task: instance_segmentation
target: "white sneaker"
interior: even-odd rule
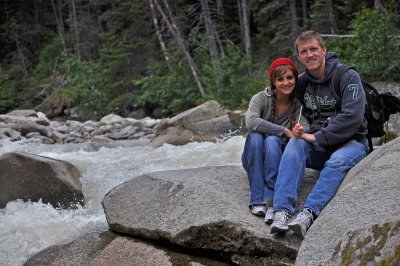
[[[274,220],[274,212],[272,207],[268,207],[266,211],[265,217],[264,220],[266,224],[272,224]]]
[[[266,208],[265,205],[260,204],[256,204],[251,206],[251,211],[254,215],[259,216],[265,216],[266,212]]]
[[[288,223],[291,217],[289,213],[287,211],[283,210],[279,211],[277,211],[274,213],[273,222],[271,225],[270,229],[271,234],[283,232],[289,230]]]
[[[309,210],[305,209],[299,213],[295,219],[288,224],[289,229],[290,229],[297,235],[301,238],[304,239],[305,236],[307,231],[310,227],[313,222],[313,215]]]

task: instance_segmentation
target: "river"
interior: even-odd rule
[[[101,148],[95,151],[89,143],[77,144],[47,145],[25,140],[14,142],[0,140],[0,155],[11,151],[23,151],[48,157],[67,161],[73,164],[80,170],[82,177],[81,181],[85,198],[85,206],[72,210],[61,210],[53,208],[50,204],[44,204],[40,202],[24,202],[19,200],[8,203],[5,209],[0,209],[0,265],[9,266],[20,266],[32,255],[49,246],[70,241],[93,230],[107,230],[108,226],[105,217],[101,202],[105,194],[111,189],[119,184],[139,175],[150,172],[221,165],[240,165],[240,158],[244,144],[244,137],[237,136],[214,143],[208,142],[194,142],[181,146],[176,146],[165,144],[161,147],[154,148],[147,144],[132,145],[132,141],[127,141],[127,146],[116,148]]]

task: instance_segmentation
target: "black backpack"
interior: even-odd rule
[[[373,150],[372,138],[381,137],[385,135],[385,124],[389,119],[390,115],[395,113],[400,112],[400,99],[394,96],[389,92],[380,93],[376,88],[369,83],[362,79],[362,84],[365,92],[366,98],[367,103],[364,116],[368,123],[368,133],[367,135],[369,147],[369,153]],[[340,86],[340,80],[343,74],[350,69],[355,69],[354,67],[346,65],[341,65],[335,72],[332,77],[330,85],[331,89],[336,92],[337,95],[341,95]]]
[[[394,96],[389,92],[380,93],[376,88],[366,81],[362,80],[362,83],[366,96],[367,103],[364,115],[368,123],[368,132],[367,136],[370,153],[373,149],[372,138],[385,136],[385,123],[389,120],[389,116],[400,111],[400,99]],[[335,71],[330,82],[330,88],[339,96],[341,95],[340,86],[340,80],[343,74],[350,69],[355,69],[354,67],[346,65],[341,65]],[[304,88],[307,82],[305,75],[299,75],[298,86]],[[298,97],[302,98],[301,92],[297,89]]]

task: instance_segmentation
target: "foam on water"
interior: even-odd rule
[[[19,200],[9,203],[5,209],[0,209],[0,265],[15,266],[21,265],[31,256],[41,250],[52,245],[69,241],[94,230],[107,230],[108,225],[101,205],[101,201],[106,193],[115,186],[144,173],[168,170],[224,165],[240,165],[240,158],[244,144],[244,137],[233,137],[226,140],[214,143],[208,142],[194,142],[182,146],[164,145],[158,148],[154,148],[149,145],[130,146],[115,148],[102,148],[96,151],[87,144],[44,145],[39,143],[28,141],[11,142],[7,141],[0,142],[0,155],[7,152],[18,151],[23,151],[48,157],[67,161],[73,164],[80,170],[82,177],[81,181],[85,198],[85,206],[74,210],[56,210],[51,205],[38,202],[30,202],[26,203]]]

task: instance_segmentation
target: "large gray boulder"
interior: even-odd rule
[[[0,183],[2,184],[0,188],[0,208],[4,208],[8,202],[19,199],[37,201],[41,199],[43,203],[49,203],[56,207],[68,208],[84,203],[84,197],[82,193],[82,187],[80,181],[80,173],[77,168],[68,162],[23,152],[4,153],[0,157]]]
[[[95,254],[100,250],[104,249],[111,242],[115,239],[116,235],[111,232],[93,232],[68,243],[61,244],[52,246],[38,253],[27,260],[24,264],[25,266],[50,265],[68,266],[89,265],[91,261],[95,258]]]
[[[176,145],[182,145],[192,141],[210,141],[234,134],[237,134],[241,133],[244,116],[240,111],[236,112],[227,110],[216,101],[212,100],[190,109],[162,122],[158,127],[157,136],[152,140],[152,144],[154,147],[158,147],[165,143]]]
[[[52,246],[41,251],[30,258],[24,264],[24,266],[35,266],[39,265],[58,266],[104,266],[108,265],[129,266],[138,266],[151,265],[155,266],[182,265],[201,266],[201,265],[224,266],[232,265],[230,263],[202,257],[198,256],[193,256],[180,252],[175,251],[159,245],[153,245],[150,243],[129,237],[115,234],[109,231],[104,232],[95,232],[89,233],[77,239],[67,243]]]
[[[102,202],[110,229],[114,232],[125,235],[147,239],[153,241],[162,241],[178,245],[185,248],[200,250],[207,250],[232,255],[232,261],[238,262],[242,265],[251,265],[250,261],[270,265],[290,265],[294,263],[301,240],[289,232],[285,235],[271,235],[269,227],[262,219],[251,214],[248,207],[249,192],[247,176],[240,166],[221,166],[194,169],[158,172],[142,175],[124,183],[111,190],[104,198]],[[307,171],[300,198],[300,205],[304,202],[305,196],[318,176],[318,172]]]
[[[400,137],[378,148],[353,168],[347,175],[334,199],[328,204],[319,217],[311,227],[301,247],[295,265],[400,265],[400,209],[399,205],[400,179],[400,166],[399,162],[400,154]]]
[[[185,111],[173,117],[168,120],[168,124],[175,126],[179,125],[184,127],[188,129],[195,129],[194,125],[196,122],[203,121],[211,119],[227,114],[227,110],[216,101],[214,100],[210,100],[198,106]]]

